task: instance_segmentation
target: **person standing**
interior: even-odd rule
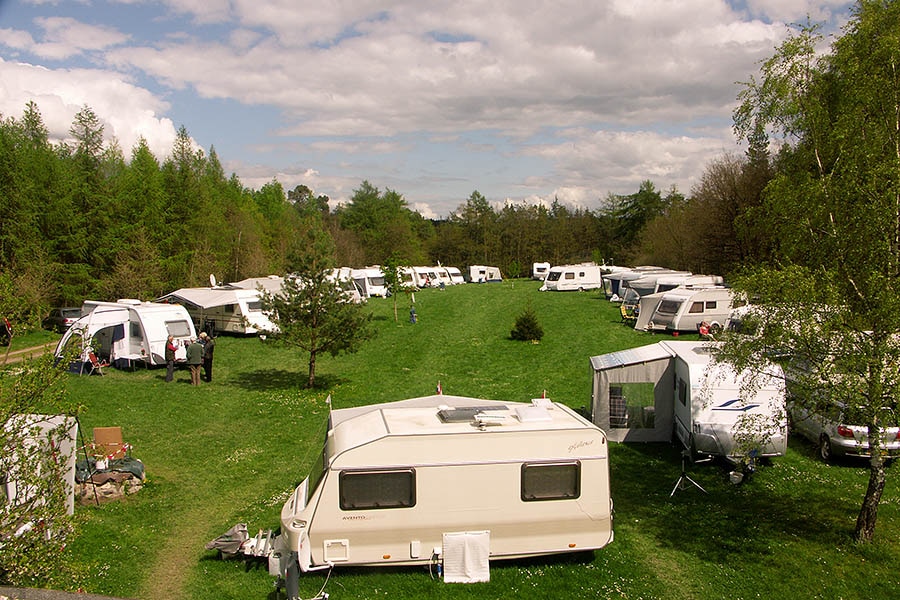
[[[196,339],[192,339],[190,344],[187,348],[186,352],[187,358],[187,363],[189,366],[191,374],[191,384],[196,386],[200,384],[200,374],[202,363],[203,351],[203,347]]]
[[[202,363],[205,381],[211,382],[212,378],[213,354],[214,356],[215,339],[209,336],[205,331],[200,334],[200,339],[203,346],[203,356]]]
[[[177,347],[174,341],[174,336],[169,335],[165,347],[165,359],[167,368],[165,381],[169,382],[173,381],[174,375],[174,371],[175,355]]]

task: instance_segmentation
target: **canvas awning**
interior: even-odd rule
[[[606,431],[611,441],[634,441],[649,442],[670,440],[672,435],[673,419],[672,391],[674,384],[673,352],[662,343],[649,345],[591,357],[590,359],[593,371],[592,414],[594,423]],[[624,423],[613,423],[618,410],[626,410],[625,403],[617,407],[611,400],[610,387],[622,390],[629,384],[653,384],[653,426],[639,427],[628,421]],[[626,403],[624,394],[615,400]]]

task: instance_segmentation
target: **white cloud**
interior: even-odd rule
[[[160,159],[170,154],[175,138],[176,130],[171,120],[162,116],[170,106],[144,89],[134,85],[113,72],[85,69],[53,69],[21,63],[6,62],[0,57],[0,81],[5,82],[0,88],[0,114],[20,117],[29,100],[36,103],[52,138],[58,141],[67,139],[75,114],[87,104],[103,122],[106,139],[116,137],[127,157],[141,135],[146,139],[151,150]]]

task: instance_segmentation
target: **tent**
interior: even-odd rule
[[[590,357],[593,372],[592,421],[607,433],[610,440],[618,442],[650,442],[671,440],[673,429],[673,403],[674,375],[673,354],[660,343],[646,346]]]

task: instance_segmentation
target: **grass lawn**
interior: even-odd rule
[[[495,284],[461,286],[416,292],[417,325],[409,324],[407,298],[398,299],[399,323],[393,320],[393,299],[370,299],[377,336],[354,355],[320,357],[317,370],[318,389],[303,390],[308,358],[298,352],[251,338],[219,337],[213,383],[192,388],[187,371],[179,372],[174,383],[164,383],[164,370],[114,371],[103,377],[70,376],[70,394],[87,409],[80,421],[87,436],[94,426],[119,425],[148,471],[146,488],[121,502],[78,508],[79,534],[70,544],[71,587],[94,593],[151,600],[276,598],[264,564],[220,559],[203,545],[238,522],[247,522],[251,530],[277,528],[281,505],[312,464],[324,432],[328,394],[337,408],[430,395],[439,381],[447,394],[524,402],[543,393],[574,408],[589,407],[591,388],[590,356],[666,339],[632,330],[621,323],[618,308],[595,293],[538,293],[539,282],[518,280]],[[492,564],[489,584],[447,585],[431,578],[426,569],[336,569],[326,587],[334,599],[405,598],[774,598],[893,598],[900,587],[900,504],[895,467],[891,465],[874,544],[858,546],[850,538],[868,477],[864,462],[817,463],[810,445],[791,438],[787,455],[771,461],[741,486],[730,485],[723,465],[696,466],[690,473],[709,493],[690,488],[668,497],[680,473],[680,450],[669,444],[611,444],[611,478],[616,519],[614,543],[594,553]],[[546,333],[539,345],[508,340],[516,316],[530,303]],[[322,588],[324,574],[302,575],[300,595],[309,599]]]

